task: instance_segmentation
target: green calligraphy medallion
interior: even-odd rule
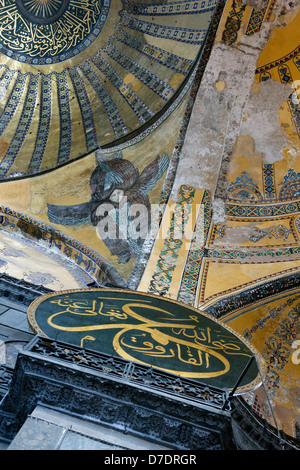
[[[253,354],[261,361],[257,352],[235,332],[211,317],[181,303],[153,295],[121,290],[101,289],[90,289],[49,294],[36,299],[29,308],[28,317],[30,326],[37,333],[41,333],[51,338],[115,356],[117,355],[127,360],[140,363],[184,377],[196,380],[223,388],[232,388]],[[258,384],[258,364],[254,360],[241,387],[252,388]]]

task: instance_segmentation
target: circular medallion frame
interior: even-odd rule
[[[54,22],[60,18],[64,13],[69,6],[70,0],[63,0],[62,2],[59,0],[16,0],[16,3],[20,11],[30,22],[40,24],[49,24]]]
[[[68,60],[78,55],[91,45],[100,34],[109,14],[111,0],[29,0],[4,0],[0,6],[0,16],[1,24],[5,25],[0,38],[0,52],[10,58],[19,62],[34,65],[51,65]]]
[[[123,289],[107,289],[95,288],[63,291],[46,294],[38,298],[29,306],[27,316],[30,327],[36,333],[60,341],[115,356],[116,354],[126,360],[136,362],[216,387],[229,390],[233,388],[251,357],[255,356],[255,360],[252,364],[247,378],[236,388],[236,393],[243,393],[261,386],[262,377],[266,374],[265,364],[260,354],[252,345],[234,330],[206,313],[180,302],[151,294]]]

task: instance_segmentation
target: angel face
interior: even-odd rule
[[[90,205],[91,217],[91,221],[99,230],[98,235],[109,249],[112,254],[118,256],[120,263],[128,262],[131,258],[135,258],[140,255],[146,237],[151,225],[151,205],[148,195],[168,167],[169,159],[166,153],[162,157],[158,156],[140,172],[131,162],[122,158],[114,158],[110,160],[98,161],[98,165],[93,172],[90,179],[91,195]],[[106,218],[109,211],[109,217],[114,221],[113,228],[109,233],[115,236],[107,236]],[[130,210],[133,206],[139,206],[145,208],[146,216],[141,216],[140,209],[135,217]],[[119,216],[123,206],[130,209],[124,224],[124,217]],[[106,237],[101,235],[104,226]],[[133,237],[133,226],[135,229],[135,235],[140,235]],[[107,209],[107,202],[112,209]]]
[[[123,199],[124,195],[124,191],[121,189],[115,189],[112,193],[109,198],[109,200],[113,202],[118,203]]]

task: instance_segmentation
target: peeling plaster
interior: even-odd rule
[[[265,8],[265,0],[243,0],[243,2],[244,4],[252,7],[256,9],[257,10],[263,10],[261,9]]]
[[[225,204],[216,192],[223,156],[231,153],[241,146],[242,139],[246,137],[252,142],[252,150],[248,152],[251,165],[273,163],[286,157],[288,146],[288,137],[279,119],[279,111],[291,92],[291,87],[271,80],[259,84],[255,83],[255,72],[258,58],[268,42],[275,28],[284,26],[283,17],[287,21],[292,19],[300,2],[291,2],[287,6],[284,0],[277,2],[274,7],[272,19],[269,23],[265,22],[260,32],[250,36],[243,36],[242,40],[230,46],[217,42],[213,48],[194,105],[171,196],[173,200],[177,200],[177,191],[181,184],[189,184],[198,189],[208,189],[213,200],[213,222],[219,224],[226,222]],[[247,0],[245,3],[259,9],[264,6],[264,2],[257,0]],[[295,145],[290,151],[297,154]]]
[[[241,135],[249,135],[254,139],[256,152],[263,154],[263,163],[268,164],[274,163],[282,158],[282,150],[287,144],[286,137],[281,128],[278,117],[278,111],[283,102],[286,101],[291,92],[290,86],[272,80],[268,80],[260,84],[260,92],[256,93],[250,92],[244,111],[240,131]]]
[[[227,227],[224,234],[222,238],[217,238],[213,243],[213,247],[220,247],[232,249],[234,247],[240,246],[241,244],[249,242],[249,238],[255,229],[257,224],[253,223],[250,223],[247,225],[241,225],[237,227]]]
[[[261,93],[256,93],[251,92],[255,78],[257,60],[269,37],[269,27],[265,29],[256,35],[247,37],[237,46],[231,46],[221,43],[216,43],[212,51],[196,98],[185,141],[183,146],[171,197],[176,201],[178,188],[183,184],[193,185],[197,189],[207,189],[210,193],[213,200],[213,219],[216,224],[224,223],[226,219],[224,202],[215,196],[218,179],[224,152],[231,151],[241,131],[242,124],[246,130],[246,125],[243,121],[245,109],[251,93],[253,97],[249,105],[249,117],[250,115],[252,101],[256,104],[256,96],[258,95],[257,107],[261,99]],[[278,124],[277,125],[282,136],[279,146],[285,142],[284,136]],[[283,98],[278,99],[278,108],[282,102]],[[280,97],[284,94],[281,90]]]
[[[174,184],[173,194],[176,198],[177,191],[181,184],[190,184],[198,188],[207,189],[214,195],[217,175],[220,167],[225,140],[232,131],[231,123],[235,113],[240,111],[243,107],[253,81],[256,62],[256,55],[251,59],[245,59],[244,53],[234,49],[224,44],[217,44],[212,51],[211,57],[203,77],[202,82],[195,101],[192,115],[188,128],[185,142],[182,149],[180,161]],[[223,82],[218,90],[217,84]]]
[[[213,209],[212,218],[213,222],[215,225],[219,225],[223,224],[226,220],[225,209],[225,201],[219,198],[215,198],[213,202]]]

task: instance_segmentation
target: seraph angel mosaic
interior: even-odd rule
[[[123,153],[119,152],[105,159],[98,157],[98,164],[90,177],[91,198],[89,202],[70,206],[61,206],[48,204],[48,215],[50,222],[63,225],[91,224],[96,227],[98,237],[103,241],[113,255],[118,256],[118,263],[125,263],[141,254],[143,245],[151,227],[151,205],[148,193],[153,189],[168,167],[170,159],[166,153],[157,157],[140,172],[129,160],[123,159]]]

